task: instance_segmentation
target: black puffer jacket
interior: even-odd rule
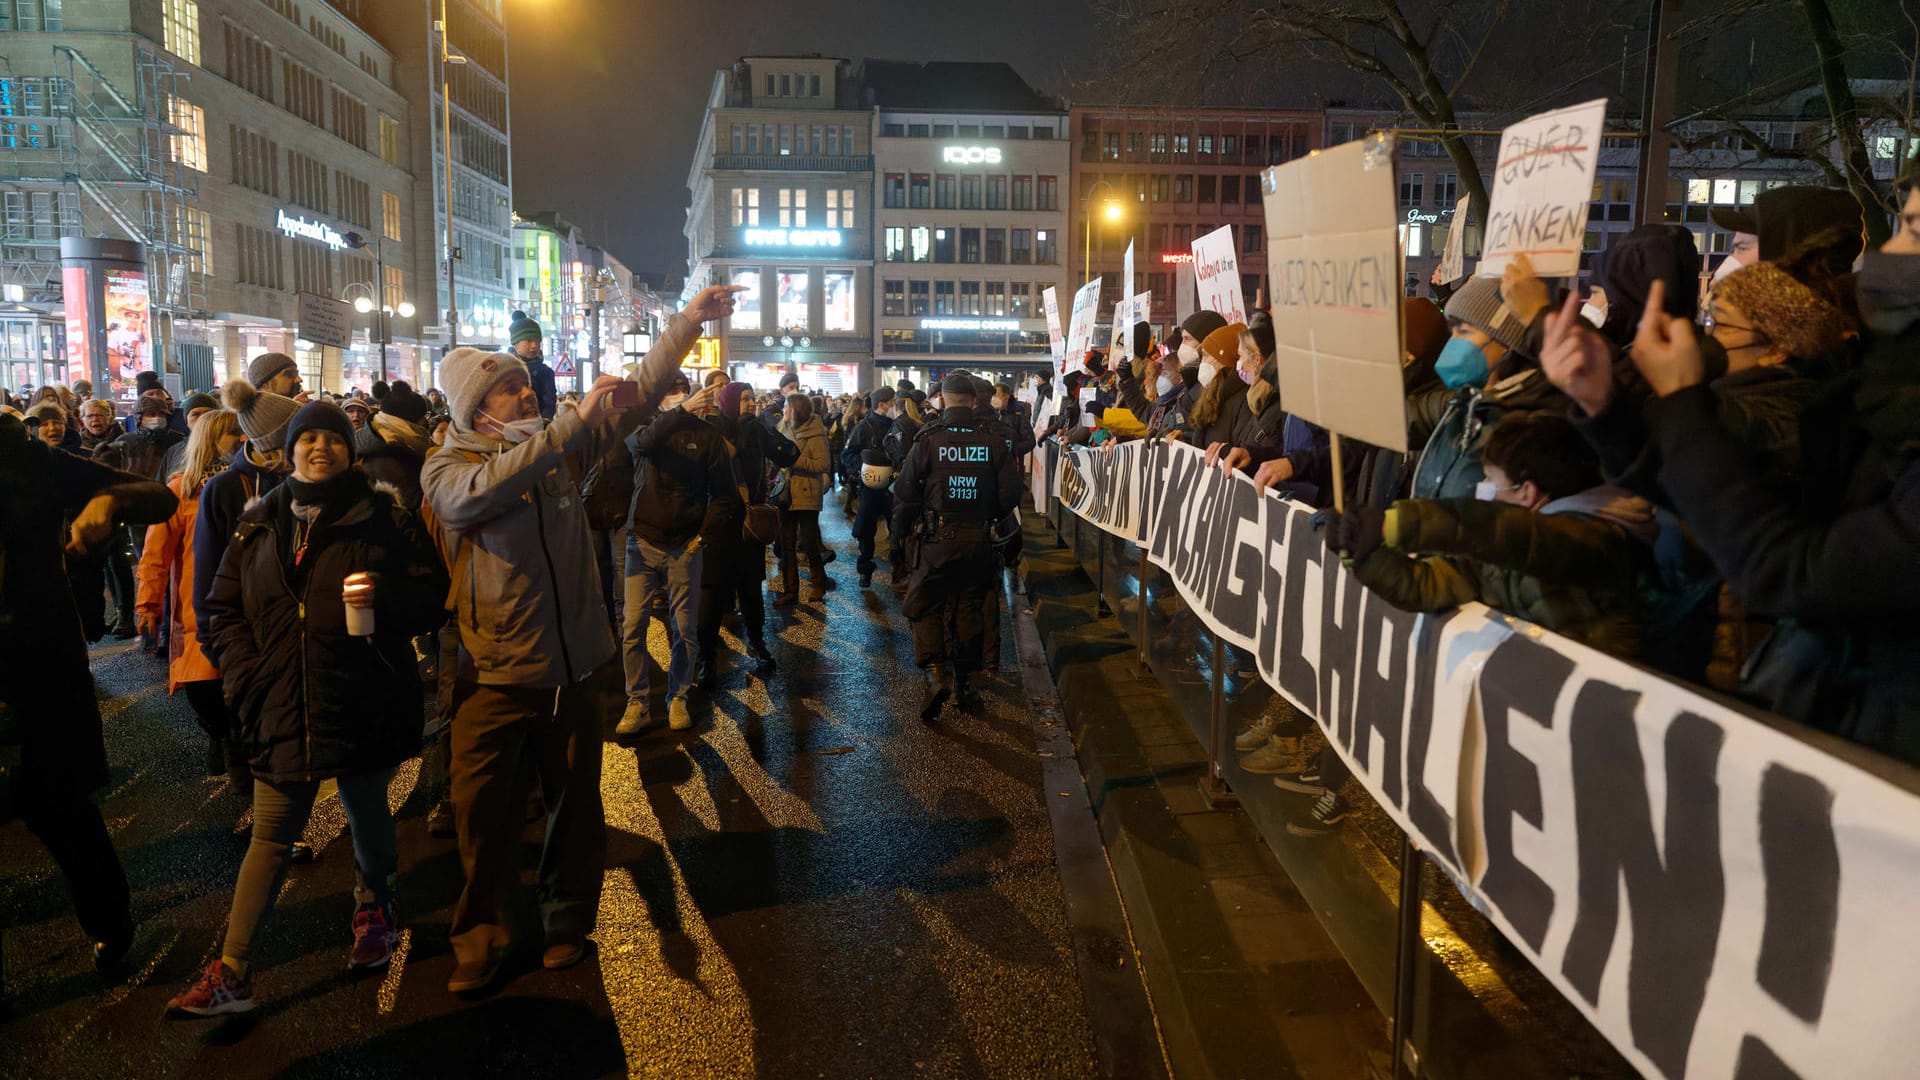
[[[683,409],[671,409],[626,439],[635,461],[634,491],[628,525],[634,535],[654,546],[677,550],[702,533],[711,535],[731,521],[736,528],[743,512],[725,442],[716,428]]]
[[[221,670],[226,701],[239,721],[255,776],[271,781],[306,781],[387,769],[419,752],[424,719],[422,687],[410,638],[441,624],[449,582],[437,554],[416,520],[387,492],[373,489],[359,472],[344,473],[347,492],[313,523],[302,558],[292,555],[301,522],[294,513],[291,485],[281,485],[245,511],[204,604],[210,629],[202,644]],[[348,574],[364,570],[374,574],[376,633],[367,639],[348,635],[341,585]]]

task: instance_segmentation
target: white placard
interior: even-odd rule
[[[1504,129],[1501,139],[1483,242],[1483,254],[1476,271],[1481,277],[1500,277],[1514,256],[1527,255],[1539,277],[1567,277],[1578,273],[1607,103],[1604,98],[1533,116]]]
[[[1224,317],[1229,324],[1246,324],[1247,318],[1231,224],[1223,226],[1193,241],[1191,245],[1199,308],[1214,311]]]
[[[1451,222],[1439,270],[1442,280],[1451,282],[1465,276],[1464,240],[1468,221],[1470,197],[1463,197],[1457,203]]]

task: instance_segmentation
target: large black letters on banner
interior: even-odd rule
[[[1287,589],[1282,611],[1280,635],[1280,684],[1285,693],[1301,704],[1308,713],[1317,717],[1322,715],[1318,694],[1318,660],[1324,651],[1316,647],[1311,660],[1304,650],[1309,632],[1305,622],[1304,595],[1307,589],[1322,588],[1319,575],[1308,571],[1315,561],[1312,557],[1324,551],[1319,536],[1311,527],[1311,515],[1301,511],[1291,511],[1286,514],[1289,519],[1285,578]],[[1318,626],[1311,631],[1318,637]]]
[[[1402,721],[1409,690],[1409,655],[1418,616],[1398,609],[1375,594],[1367,593],[1356,581],[1349,584],[1351,592],[1364,594],[1363,632],[1351,693],[1354,700],[1352,754],[1363,770],[1371,767],[1375,739],[1380,747],[1382,785],[1392,802],[1405,806],[1402,782]],[[1384,657],[1386,669],[1384,676],[1376,659]]]
[[[1839,855],[1832,825],[1833,792],[1816,778],[1776,764],[1763,775],[1759,812],[1761,854],[1766,883],[1764,927],[1757,967],[1757,982],[1789,1011],[1810,1024],[1819,1021],[1831,972],[1837,929],[1840,877]]]
[[[1511,819],[1517,816],[1538,828],[1544,823],[1540,778],[1534,763],[1513,748],[1508,733],[1517,715],[1551,728],[1555,700],[1576,668],[1572,660],[1524,635],[1515,634],[1504,639],[1487,658],[1481,675],[1486,751],[1483,822],[1487,863],[1481,884],[1483,893],[1499,907],[1527,945],[1537,953],[1542,945],[1555,900],[1552,889],[1531,869],[1519,862],[1513,850]]]
[[[1319,657],[1319,718],[1340,741],[1351,749],[1354,741],[1354,723],[1356,670],[1366,665],[1361,654],[1361,610],[1365,591],[1336,558],[1330,554],[1322,558],[1322,597]]]
[[[1714,962],[1725,898],[1717,767],[1725,736],[1719,725],[1692,713],[1680,713],[1666,731],[1664,844],[1655,843],[1646,775],[1633,716],[1641,694],[1601,682],[1587,682],[1575,699],[1569,729],[1579,871],[1576,916],[1561,970],[1589,1003],[1598,1004],[1601,979],[1614,946],[1621,886],[1624,881],[1632,930],[1628,983],[1629,1021],[1635,1044],[1668,1075],[1682,1076]]]
[[[1412,696],[1408,718],[1405,812],[1417,831],[1431,844],[1434,855],[1451,868],[1457,879],[1463,872],[1454,844],[1454,819],[1425,785],[1425,770],[1430,750],[1433,727],[1434,685],[1439,657],[1438,643],[1444,620],[1436,616],[1415,616],[1419,629],[1411,652]]]

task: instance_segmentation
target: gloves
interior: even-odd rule
[[[1366,506],[1353,506],[1344,514],[1329,509],[1321,511],[1316,516],[1316,527],[1323,530],[1328,549],[1339,554],[1349,564],[1364,560],[1383,544],[1385,516],[1382,511]]]

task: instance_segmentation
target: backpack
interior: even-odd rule
[[[635,463],[625,440],[617,440],[614,446],[591,467],[581,481],[580,488],[583,507],[591,528],[604,531],[620,527],[627,522],[635,488]]]

